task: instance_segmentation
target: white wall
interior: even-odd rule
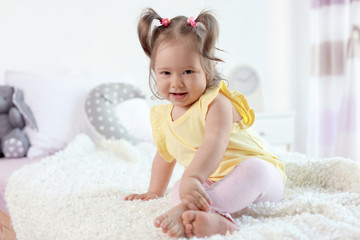
[[[285,0],[272,0],[267,13],[267,18],[266,29],[268,38],[267,45],[268,55],[267,53],[268,82],[267,89],[265,89],[264,93],[266,101],[266,108],[275,111],[287,111],[290,107],[290,94],[289,87],[291,79],[290,80],[289,57],[290,53],[289,40],[290,36],[289,11],[289,1]]]
[[[290,86],[289,90],[291,93],[291,108],[295,110],[297,114],[295,123],[296,127],[295,132],[296,137],[295,140],[295,150],[299,152],[306,152],[307,131],[308,113],[307,115],[309,85],[310,73],[310,10],[310,1],[291,1],[289,5],[289,13],[292,18],[289,18],[291,27],[289,32],[290,40],[289,39],[290,47],[289,67],[290,71]]]

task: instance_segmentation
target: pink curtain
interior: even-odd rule
[[[360,159],[360,0],[312,0],[310,20],[311,27],[311,76],[309,84],[308,114],[307,153],[313,156],[320,157],[341,156],[354,159]]]

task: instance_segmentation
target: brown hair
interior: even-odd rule
[[[215,56],[215,50],[221,50],[215,47],[215,46],[219,33],[219,26],[217,21],[213,15],[208,11],[202,11],[195,20],[198,26],[194,27],[187,23],[187,17],[183,16],[178,16],[171,19],[169,26],[155,26],[152,30],[152,25],[155,19],[161,22],[162,18],[153,9],[147,8],[142,12],[138,25],[138,34],[141,45],[146,55],[150,58],[149,75],[149,82],[150,88],[155,97],[161,98],[156,89],[156,84],[152,84],[151,83],[151,79],[156,83],[156,80],[152,73],[154,65],[155,54],[158,47],[162,42],[174,39],[181,39],[185,41],[185,43],[194,48],[201,55],[201,64],[206,76],[207,88],[212,88],[216,87],[222,78],[215,68],[215,63],[224,61]]]

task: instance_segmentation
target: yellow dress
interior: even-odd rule
[[[214,181],[218,181],[232,171],[235,166],[246,159],[253,158],[260,158],[273,164],[281,173],[285,184],[286,178],[283,161],[279,159],[267,151],[265,144],[258,138],[255,135],[249,127],[253,124],[255,117],[253,110],[250,109],[244,96],[238,93],[229,91],[222,80],[217,88],[209,89],[180,117],[173,122],[171,115],[174,104],[163,104],[152,107],[150,117],[152,128],[154,141],[158,151],[165,161],[171,162],[175,159],[180,164],[187,168],[194,157],[197,150],[203,142],[205,134],[205,120],[207,111],[209,105],[220,92],[229,98],[241,116],[242,120],[234,123],[229,141],[229,143],[223,158],[217,169],[212,173],[209,179]]]

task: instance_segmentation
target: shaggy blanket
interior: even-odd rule
[[[62,151],[39,162],[28,165],[17,171],[10,177],[6,191],[6,199],[18,240],[87,239],[168,239],[167,235],[153,226],[153,219],[171,207],[169,190],[163,198],[146,202],[138,201],[124,201],[123,199],[127,194],[136,192],[141,193],[148,189],[152,159],[155,149],[153,145],[142,143],[135,146],[125,141],[105,142],[95,145],[86,135],[79,135]],[[298,153],[277,153],[285,161],[288,178],[284,199],[279,203],[265,203],[252,205],[239,213],[236,219],[240,229],[231,235],[222,236],[216,235],[207,239],[360,239],[360,162],[342,158],[312,159]],[[177,166],[169,187],[181,176],[182,168]]]

